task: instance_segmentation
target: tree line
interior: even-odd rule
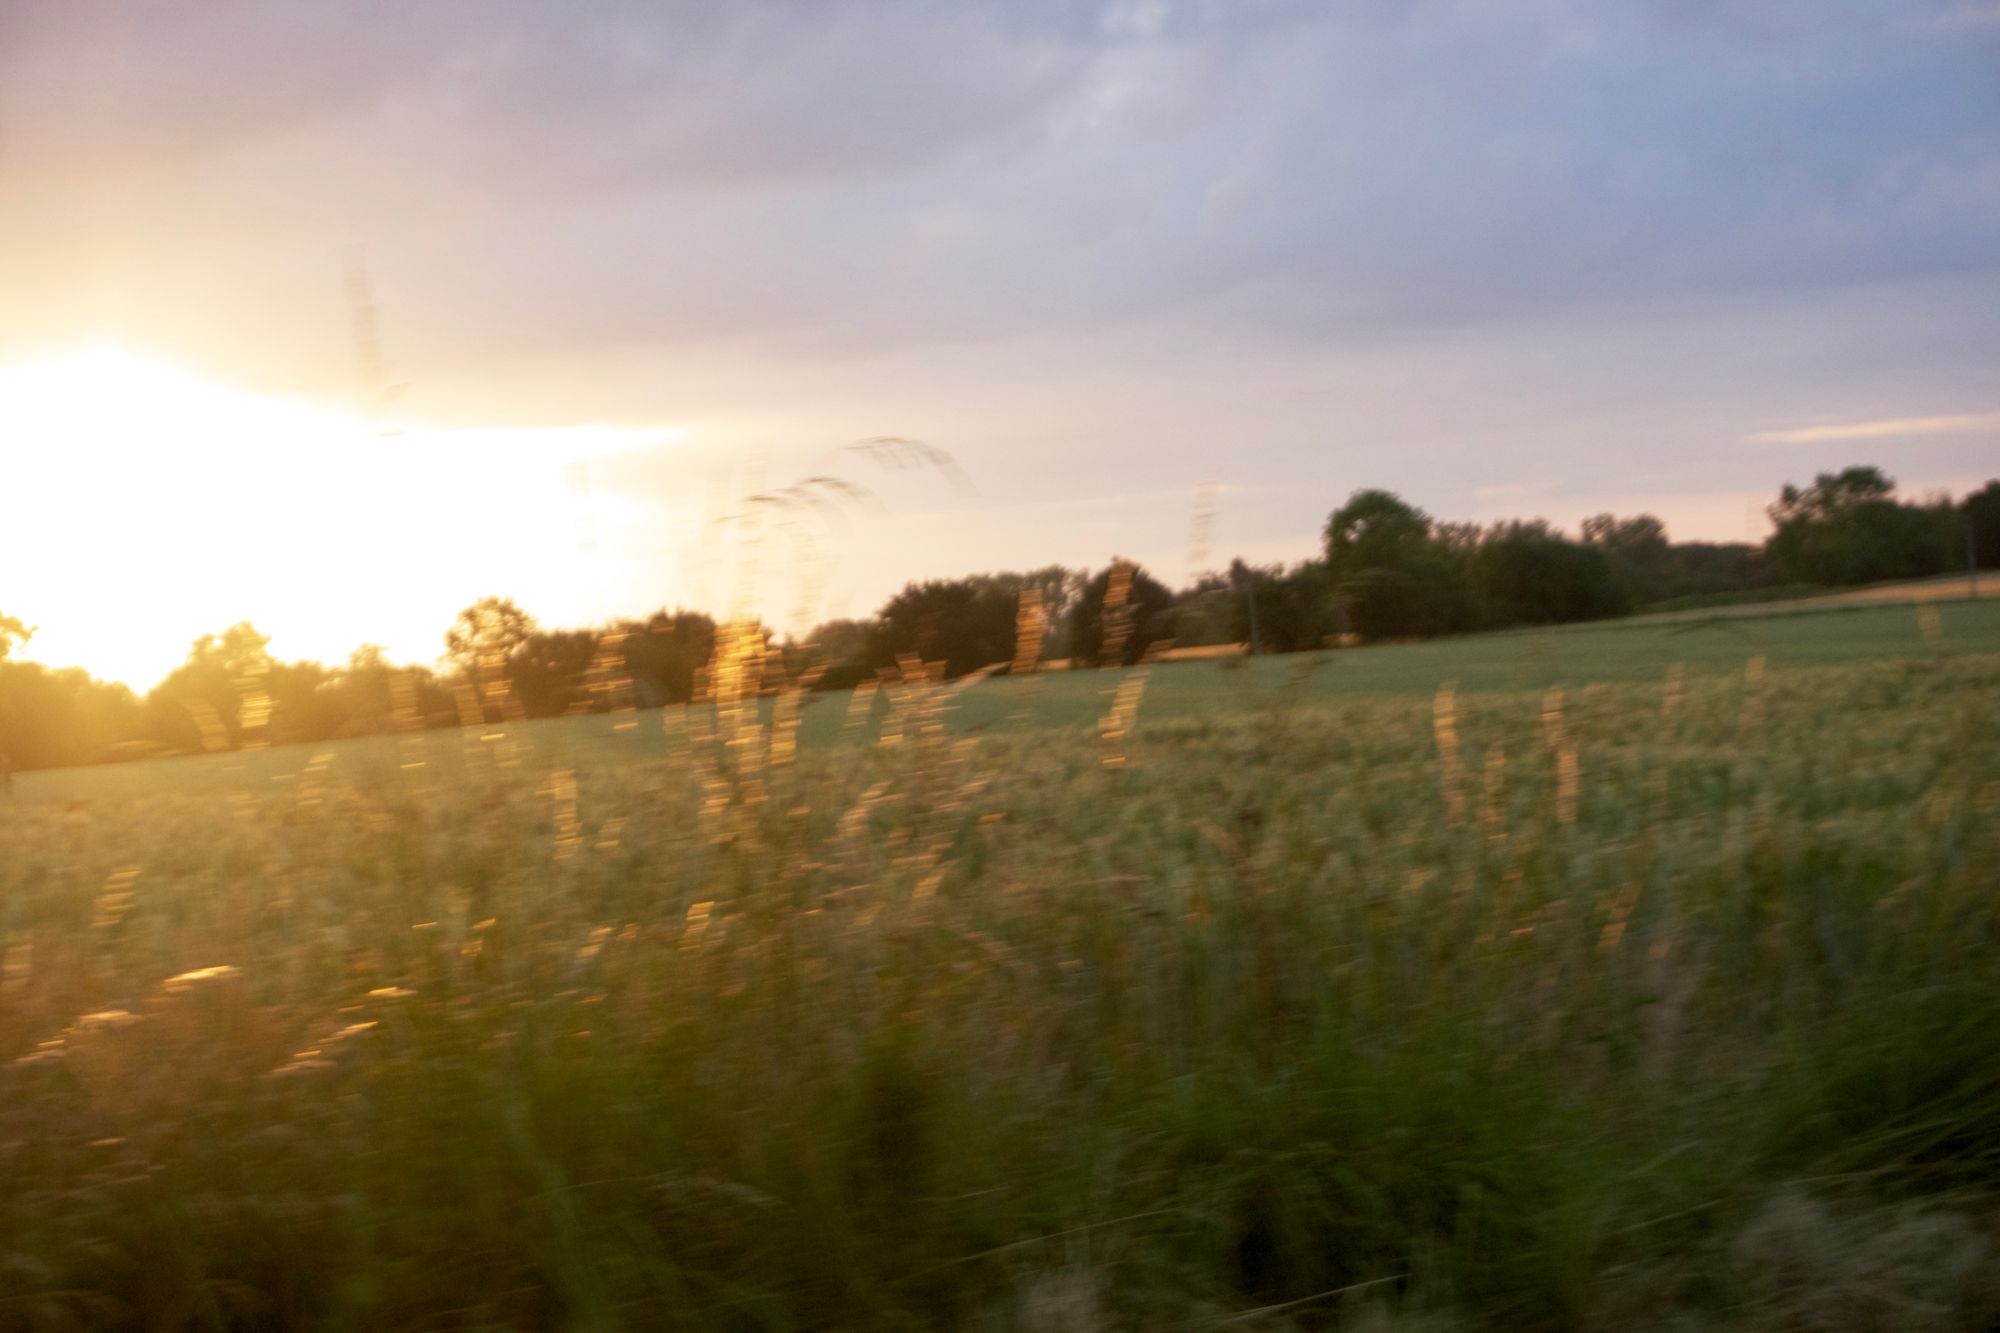
[[[1004,664],[1019,668],[1058,660],[1085,667],[1135,663],[1164,648],[1243,644],[1267,652],[1606,618],[1634,611],[1939,574],[1967,567],[2000,568],[2000,479],[1965,497],[1903,501],[1879,468],[1853,467],[1784,489],[1767,511],[1774,528],[1764,544],[1672,542],[1656,516],[1591,516],[1574,538],[1537,519],[1478,524],[1440,521],[1386,490],[1359,490],[1329,516],[1318,553],[1291,566],[1233,563],[1175,590],[1123,559],[1095,572],[1055,567],[910,583],[867,619],[830,621],[793,640],[758,626],[769,677],[825,689],[855,686],[913,660],[940,664],[947,677]],[[344,665],[279,661],[248,622],[195,640],[185,661],[144,696],[75,668],[51,669],[11,655],[33,632],[17,619],[0,614],[0,769],[28,769],[675,704],[701,698],[720,627],[707,613],[679,608],[587,629],[546,629],[510,600],[489,596],[462,611],[444,635],[445,652],[435,667],[396,666],[373,644],[355,650]]]

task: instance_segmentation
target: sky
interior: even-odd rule
[[[1973,488],[2000,470],[2000,8],[1994,0],[1348,0],[1010,0],[1006,3],[430,0],[8,0],[0,16],[0,609],[40,627],[27,655],[149,686],[202,634],[249,617],[281,656],[339,660],[363,640],[429,662],[454,611],[486,592],[512,596],[546,624],[574,624],[676,604],[759,611],[784,626],[870,611],[907,579],[1126,556],[1177,584],[1202,565],[1308,558],[1329,512],[1359,487],[1386,487],[1446,519],[1655,512],[1680,539],[1761,540],[1778,486],[1859,461],[1880,464],[1910,493]],[[869,492],[840,516],[742,502],[821,474]],[[959,469],[884,466],[908,452],[841,448],[880,435],[924,440]]]

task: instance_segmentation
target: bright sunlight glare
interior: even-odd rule
[[[23,655],[146,688],[179,663],[193,638],[248,618],[271,637],[275,655],[338,662],[363,641],[382,644],[396,660],[430,662],[455,611],[484,593],[502,590],[559,624],[601,615],[607,575],[598,534],[618,521],[618,500],[578,484],[592,459],[661,446],[680,432],[583,427],[382,434],[357,416],[229,390],[111,347],[0,370],[0,490],[14,500],[0,529],[0,607],[38,629]]]

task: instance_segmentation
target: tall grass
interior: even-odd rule
[[[918,665],[888,688],[898,743],[795,747],[758,716],[746,638],[670,758],[581,763],[549,739],[447,785],[410,753],[460,743],[433,733],[316,766],[310,781],[199,795],[161,788],[121,803],[20,802],[0,837],[0,1328],[1090,1328],[1399,1326],[1848,1328],[1989,1326],[2000,1153],[2000,658],[1989,653],[1775,676],[1681,677],[1562,696],[1466,693],[1249,709],[1220,719],[1120,720],[1114,767],[1093,727],[953,734],[941,721],[954,696]]]

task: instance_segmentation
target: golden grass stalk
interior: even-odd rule
[[[453,689],[454,702],[468,750],[486,755],[495,769],[512,769],[518,764],[518,756],[514,742],[504,730],[486,730],[485,703],[487,696],[476,680],[455,682]]]
[[[1580,766],[1577,750],[1565,721],[1565,700],[1563,686],[1550,686],[1544,696],[1541,718],[1545,739],[1555,756],[1557,777],[1556,809],[1558,822],[1566,825],[1576,822],[1580,785]]]
[[[1506,755],[1504,746],[1496,742],[1485,753],[1483,762],[1482,825],[1489,841],[1498,842],[1505,840],[1507,823]]]
[[[768,655],[763,628],[748,617],[736,617],[725,624],[720,631],[709,676],[716,721],[716,738],[726,758],[744,804],[756,804],[763,798],[761,771],[766,755],[760,704]]]
[[[815,665],[787,684],[778,695],[773,708],[768,761],[772,767],[791,765],[795,760],[797,749],[797,734],[801,721],[804,700],[823,674],[824,666]]]
[[[1126,741],[1134,725],[1154,666],[1172,648],[1171,640],[1164,640],[1150,646],[1143,661],[1124,676],[1113,691],[1111,704],[1099,723],[1100,738],[1105,747],[1102,757],[1104,767],[1114,769],[1123,767],[1127,760]]]
[[[486,647],[480,652],[475,680],[481,703],[497,710],[504,723],[515,723],[526,719],[524,709],[513,692],[508,677],[508,662],[505,650],[495,645]]]
[[[1759,654],[1750,658],[1746,665],[1744,679],[1744,696],[1740,721],[1741,728],[1746,731],[1752,730],[1761,724],[1765,705],[1767,668],[1765,655]]]
[[[684,949],[698,948],[704,940],[715,904],[712,899],[691,904],[687,910],[683,932],[680,939],[680,946]]]
[[[1466,775],[1456,723],[1455,683],[1447,682],[1435,694],[1433,708],[1433,732],[1440,763],[1440,784],[1449,826],[1455,828],[1463,827],[1467,819]]]
[[[711,825],[734,809],[761,803],[762,728],[758,713],[764,650],[761,628],[747,618],[737,617],[718,627],[712,659],[696,672],[694,697],[688,706],[686,748],[689,765],[701,788],[700,817]],[[732,826],[723,826],[713,835],[719,840],[731,837]]]
[[[1136,567],[1131,561],[1120,558],[1114,560],[1109,571],[1101,612],[1102,642],[1099,661],[1104,665],[1115,666],[1122,663],[1126,644],[1131,632],[1132,610],[1130,602],[1131,585]]]
[[[477,691],[467,682],[459,681],[453,686],[453,699],[460,727],[470,735],[484,727],[484,714]]]
[[[1029,587],[1021,590],[1017,611],[1015,652],[1010,670],[1013,675],[1026,675],[1033,672],[1039,659],[1045,632],[1045,621],[1042,594],[1040,587]]]
[[[583,825],[579,814],[575,773],[571,768],[554,771],[545,790],[551,796],[554,808],[554,855],[557,860],[567,859],[581,848],[583,840]]]
[[[419,704],[417,672],[413,667],[390,671],[388,681],[392,712],[397,730],[405,735],[422,731],[424,723]]]
[[[843,724],[843,734],[854,733],[865,727],[872,714],[874,702],[879,688],[879,682],[873,678],[859,683],[851,693],[849,703]]]
[[[323,802],[326,771],[335,757],[332,751],[314,753],[301,772],[296,789],[296,804],[299,811],[309,811],[319,808]]]
[[[424,721],[419,702],[419,678],[415,668],[389,670],[387,680],[392,718],[402,754],[401,768],[407,771],[426,767],[426,745],[423,737]]]
[[[266,672],[256,671],[235,680],[240,703],[238,717],[240,749],[263,749],[268,743],[268,726],[272,711],[272,701],[265,684]]]
[[[899,655],[896,675],[884,677],[889,707],[878,742],[880,746],[891,747],[934,736],[942,727],[936,687],[942,680],[944,663],[926,663],[916,654]]]
[[[130,910],[133,899],[133,888],[141,869],[136,865],[127,865],[114,870],[107,878],[93,906],[92,925],[97,928],[115,927]]]
[[[594,713],[600,704],[609,712],[631,712],[636,710],[636,701],[623,650],[629,632],[620,628],[602,631],[592,659],[586,670],[583,681],[583,695],[566,710],[572,715]]]
[[[219,716],[211,705],[201,699],[186,699],[181,702],[197,726],[204,751],[210,753],[224,752],[230,749],[227,732]]]

